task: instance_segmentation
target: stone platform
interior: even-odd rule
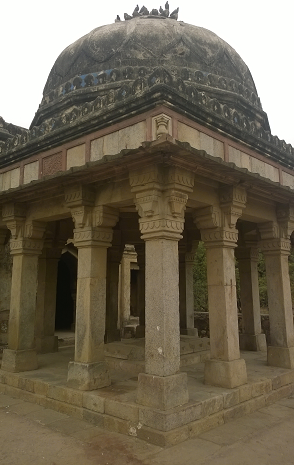
[[[140,339],[133,338],[131,339],[124,339],[120,342],[113,342],[105,345],[105,355],[110,369],[117,370],[121,370],[130,373],[134,376],[145,371],[145,342],[144,338]],[[180,351],[181,355],[180,360],[181,367],[187,366],[200,363],[210,358],[210,343],[209,338],[203,338],[181,335],[180,342]]]
[[[224,389],[203,384],[204,362],[182,366],[181,370],[188,373],[189,403],[167,411],[160,411],[136,404],[137,376],[118,368],[112,369],[110,364],[112,386],[94,391],[83,391],[67,388],[66,383],[68,362],[73,360],[74,351],[72,347],[63,347],[57,353],[38,355],[39,367],[36,371],[17,373],[9,373],[0,370],[0,392],[70,415],[76,418],[83,419],[105,429],[136,437],[163,447],[179,443],[238,417],[245,415],[290,395],[294,392],[294,370],[271,367],[266,365],[266,353],[243,352],[242,355],[246,361],[248,376],[248,384],[235,389]]]

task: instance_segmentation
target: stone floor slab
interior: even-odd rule
[[[199,438],[210,442],[215,444],[222,445],[229,445],[237,441],[242,440],[251,435],[255,430],[251,426],[240,424],[237,426],[233,420],[232,422],[225,424],[205,433],[201,434]]]
[[[51,429],[67,434],[75,433],[79,431],[82,431],[86,430],[92,426],[88,423],[84,421],[75,419],[73,418],[65,418],[67,419],[63,419],[55,421],[51,423],[50,424],[50,429]]]
[[[41,424],[42,425],[47,425],[54,422],[58,420],[69,419],[69,416],[66,415],[55,411],[53,410],[42,408],[41,410],[32,412],[26,415],[27,418],[35,421]]]

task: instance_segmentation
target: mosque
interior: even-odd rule
[[[28,131],[0,119],[0,316],[0,342],[7,338],[0,373],[0,384],[8,392],[33,398],[42,405],[98,422],[106,427],[162,445],[172,444],[229,419],[237,410],[247,413],[292,392],[294,380],[294,333],[288,263],[294,222],[294,148],[272,134],[249,69],[234,49],[212,32],[178,20],[178,8],[170,13],[168,1],[164,9],[135,8],[133,14],[96,29],[67,47],[55,61],[44,88],[43,97]],[[207,256],[208,294],[210,341],[201,341],[194,326],[193,261],[199,240],[204,242]],[[121,343],[120,288],[122,284],[122,256],[128,261],[127,287],[132,275],[136,283],[136,338]],[[257,262],[259,249],[265,256],[271,340],[267,343],[261,329]],[[75,327],[75,348],[58,349],[55,328]],[[236,293],[235,259],[239,264],[243,326],[239,335]],[[249,367],[252,360],[258,360],[258,374]]]

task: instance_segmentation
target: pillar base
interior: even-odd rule
[[[161,410],[166,410],[188,403],[189,397],[187,383],[187,373],[179,373],[165,377],[150,375],[151,374],[139,373],[138,380],[137,403],[153,408]]]
[[[213,359],[211,360],[207,360],[205,363],[204,379],[206,384],[228,388],[234,388],[242,385],[247,383],[247,374],[245,361],[244,359],[240,359],[229,361],[225,361]]]
[[[2,370],[10,372],[21,372],[35,370],[38,368],[38,363],[36,350],[33,349],[29,350],[17,350],[5,349],[3,352],[3,356],[1,368]]]
[[[45,336],[47,337],[40,338],[36,337],[35,339],[36,345],[36,349],[38,353],[50,353],[57,352],[58,350],[58,336]]]
[[[106,330],[104,338],[104,343],[109,343],[122,340],[121,339],[120,329],[114,329],[112,330]]]
[[[294,347],[284,347],[268,346],[267,351],[267,361],[268,365],[290,369],[294,369]]]
[[[249,334],[245,334],[241,333],[239,336],[240,350],[253,351],[266,351],[267,349],[266,339],[265,334],[257,334],[253,335]]]
[[[196,337],[200,336],[198,334],[198,329],[196,328],[181,328],[180,330],[180,334],[182,335],[186,335]]]
[[[104,387],[109,386],[111,383],[110,375],[105,361],[101,361],[99,362],[91,363],[73,362],[69,362],[67,384],[69,387],[82,390],[93,390]]]

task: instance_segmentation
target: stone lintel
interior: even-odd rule
[[[238,359],[230,361],[227,361],[212,359],[206,361],[205,364],[204,379],[206,384],[228,388],[234,388],[242,385],[247,383],[247,374],[245,360],[243,359]]]
[[[5,349],[3,352],[3,356],[1,368],[4,371],[15,372],[15,373],[34,370],[38,368],[38,363],[36,350],[32,349],[24,350],[19,350]]]
[[[286,347],[268,346],[267,351],[267,361],[268,365],[290,369],[294,369],[294,347]]]
[[[69,362],[68,371],[67,385],[72,388],[76,389],[85,390],[93,390],[104,387],[109,386],[111,383],[110,375],[105,361],[101,361],[92,363],[75,362]]]
[[[137,403],[151,408],[155,408],[161,410],[166,410],[185,404],[189,401],[189,397],[187,383],[187,373],[176,373],[176,374],[164,377],[140,373],[138,379]]]

